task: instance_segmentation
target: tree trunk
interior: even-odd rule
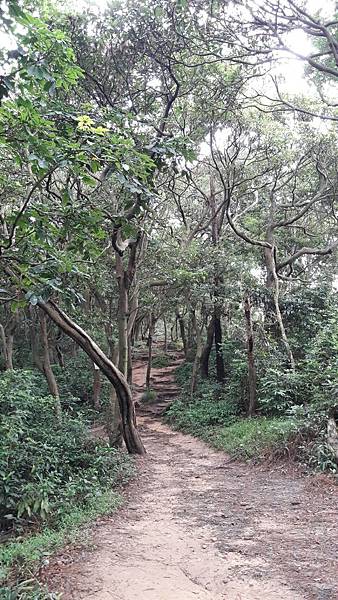
[[[64,368],[65,366],[65,362],[63,353],[61,347],[60,342],[61,334],[60,330],[57,335],[55,345],[56,356],[60,367]]]
[[[41,359],[39,350],[39,346],[36,329],[36,325],[38,320],[38,316],[35,308],[31,304],[28,309],[29,310],[30,324],[29,329],[30,327],[30,338],[32,361],[33,365],[40,371],[43,372],[43,367]]]
[[[148,345],[148,359],[146,377],[146,388],[150,390],[151,367],[152,369],[152,353],[153,337],[155,325],[155,319],[153,313],[151,313],[150,316],[149,324]]]
[[[47,327],[47,321],[45,313],[41,313],[40,318],[41,334],[42,348],[43,352],[42,365],[43,372],[46,378],[50,394],[55,398],[55,407],[56,415],[59,420],[61,419],[62,411],[58,387],[56,379],[51,365],[49,347]]]
[[[195,315],[194,316],[194,326],[196,338],[196,352],[192,372],[190,386],[190,392],[191,398],[196,390],[198,374],[199,369],[203,350],[202,337],[203,329],[203,325],[199,328],[197,322]]]
[[[122,448],[123,444],[123,437],[122,428],[121,417],[117,395],[114,387],[112,385],[107,409],[106,412],[106,428],[108,435],[110,446],[117,448]],[[118,350],[118,346],[116,343],[114,347],[110,347],[111,351],[111,359],[114,365],[118,364],[119,357]]]
[[[164,343],[163,348],[165,353],[167,353],[168,349],[168,337],[167,322],[165,317],[163,317],[164,336]]]
[[[214,332],[216,359],[216,377],[218,382],[224,382],[225,378],[225,372],[222,345],[222,328],[221,319],[222,293],[221,286],[223,282],[223,278],[220,274],[220,268],[217,260],[215,260],[214,267]],[[217,215],[216,204],[215,179],[214,173],[210,178],[210,197],[209,197],[212,220],[211,226],[212,240],[213,245],[216,249],[219,244],[219,237],[222,225],[224,214]]]
[[[12,317],[7,324],[6,328],[0,323],[0,337],[3,349],[4,361],[4,366],[5,370],[13,370],[13,359],[14,339],[14,335],[18,322],[18,311],[16,310]]]
[[[133,368],[132,363],[132,345],[133,335],[138,309],[139,301],[138,303],[139,291],[137,284],[134,289],[130,300],[128,297],[129,313],[127,325],[127,334],[128,354],[127,375],[127,379],[130,386],[132,385]]]
[[[251,309],[250,296],[246,294],[244,301],[244,311],[246,323],[247,350],[248,370],[248,416],[250,417],[255,414],[257,406],[256,383],[256,370],[254,356],[254,334],[253,330]]]
[[[224,382],[225,378],[225,371],[223,355],[222,346],[222,329],[220,313],[220,309],[215,305],[214,314],[214,331],[215,341],[216,363],[216,377],[218,382]]]
[[[73,321],[58,307],[51,301],[45,303],[39,302],[39,307],[70,337],[79,345],[99,368],[112,384],[116,392],[120,408],[123,436],[128,452],[132,454],[145,454],[145,449],[142,442],[136,427],[136,422],[135,411],[131,391],[126,379],[123,375],[108,358],[99,347],[85,331]]]
[[[4,360],[4,369],[5,371],[9,370],[13,370],[13,342],[11,343],[9,339],[10,338],[6,336],[5,328],[1,323],[0,326],[0,335],[1,341]]]
[[[271,275],[273,278],[273,298],[275,310],[277,321],[280,331],[282,340],[289,360],[290,366],[293,371],[295,370],[295,362],[293,354],[288,339],[284,325],[282,314],[280,309],[279,300],[280,288],[278,276],[276,270],[276,262],[274,257],[275,253],[275,247],[270,252],[271,258],[268,269],[272,269]]]
[[[192,308],[189,312],[187,331],[187,352],[190,358],[195,344],[196,326],[196,317],[195,312]]]
[[[183,317],[179,314],[177,314],[177,321],[179,325],[181,338],[183,345],[184,354],[186,359],[187,359],[188,355],[188,349],[186,336],[185,327],[185,323]]]
[[[119,289],[118,314],[117,316],[118,324],[119,363],[118,364],[119,371],[125,376],[127,376],[128,366],[128,292],[123,265],[122,257],[116,252],[116,273]]]
[[[101,379],[101,375],[99,367],[94,363],[93,366],[93,392],[92,397],[93,407],[98,411],[99,411],[101,407],[100,396],[102,385]]]
[[[200,364],[200,368],[201,376],[205,379],[209,377],[209,360],[214,338],[214,316],[212,316],[210,320],[209,324],[207,328],[207,335],[206,342],[202,351]]]

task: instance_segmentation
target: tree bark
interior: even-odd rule
[[[295,360],[289,343],[284,325],[283,318],[280,310],[279,301],[280,287],[276,267],[276,254],[277,250],[274,241],[274,230],[276,225],[275,221],[276,203],[274,191],[273,189],[270,196],[269,222],[266,232],[266,239],[271,247],[264,249],[265,259],[267,271],[267,277],[266,284],[268,288],[273,289],[273,298],[276,316],[282,339],[289,361],[291,369],[295,371]]]
[[[121,373],[125,376],[127,376],[128,366],[128,291],[126,283],[126,280],[122,257],[116,252],[116,275],[119,289],[118,312],[117,319],[118,323],[119,357],[118,367]]]
[[[39,302],[39,307],[70,337],[79,345],[99,368],[112,384],[116,392],[120,408],[123,436],[128,452],[132,454],[145,454],[145,449],[136,426],[136,421],[134,405],[130,388],[124,375],[120,372],[88,334],[69,317],[53,302],[50,301],[45,303]]]
[[[60,367],[64,368],[65,366],[65,362],[63,353],[61,347],[60,340],[61,336],[61,332],[59,331],[57,335],[55,345],[56,356]]]
[[[196,340],[196,352],[192,372],[190,386],[190,392],[191,398],[196,390],[198,375],[199,368],[200,366],[202,353],[203,349],[202,338],[203,329],[204,325],[200,327],[198,326],[196,317],[194,312],[194,318],[193,323],[195,332]]]
[[[106,428],[108,435],[110,446],[117,448],[122,448],[123,444],[123,437],[121,417],[117,395],[114,387],[112,385],[107,409],[106,412]],[[110,346],[111,354],[111,359],[114,365],[117,365],[119,359],[118,346],[116,343],[114,346]]]
[[[188,358],[188,348],[185,329],[185,324],[183,316],[178,313],[177,316],[177,321],[179,325],[181,338],[183,345],[184,354],[186,359]]]
[[[275,267],[274,269],[274,281],[275,283],[273,296],[277,321],[280,329],[282,340],[284,344],[286,351],[290,364],[291,369],[294,371],[295,369],[295,362],[293,354],[288,339],[284,325],[282,315],[280,310],[279,301],[279,295],[280,291],[279,282]]]
[[[5,371],[9,370],[13,370],[13,335],[6,336],[5,327],[0,323],[0,335],[2,346],[4,361],[4,367]]]
[[[93,407],[98,411],[99,411],[101,407],[100,396],[102,385],[101,379],[101,375],[99,367],[94,363],[93,366],[93,392],[92,397]]]
[[[222,327],[220,314],[220,310],[218,306],[215,306],[214,311],[214,333],[215,341],[216,363],[216,377],[218,382],[224,382],[225,378],[225,371],[223,355],[222,344]]]
[[[214,332],[216,359],[216,377],[218,382],[224,382],[225,378],[225,372],[222,345],[222,330],[221,317],[222,295],[221,286],[223,282],[223,278],[220,274],[220,270],[216,260],[214,264]],[[224,211],[217,215],[216,205],[215,176],[211,174],[210,181],[210,195],[209,199],[212,219],[211,229],[213,246],[217,248],[219,244],[219,238],[224,216]]]
[[[250,417],[255,414],[257,407],[256,380],[256,371],[254,355],[254,335],[252,321],[251,303],[249,294],[247,294],[244,299],[244,310],[246,325],[247,349],[248,371],[248,416]]]
[[[0,323],[0,336],[3,349],[4,361],[4,366],[5,370],[13,370],[13,361],[14,339],[14,335],[18,322],[18,311],[16,310],[12,317],[9,321],[5,327]]]
[[[150,390],[151,367],[152,369],[152,355],[153,337],[155,325],[155,319],[153,313],[151,313],[150,316],[149,324],[148,345],[148,358],[146,376],[146,388]]]
[[[58,387],[56,379],[51,365],[50,358],[47,324],[46,314],[42,313],[40,315],[41,337],[43,355],[42,362],[42,369],[47,381],[48,386],[50,394],[55,398],[55,410],[57,418],[60,420],[62,415],[62,411]]]
[[[200,365],[200,370],[202,378],[207,379],[209,376],[209,360],[212,347],[214,338],[214,316],[212,316],[210,320],[209,324],[207,328],[207,335],[206,342],[202,351]]]
[[[29,311],[30,323],[29,327],[30,331],[30,339],[32,360],[33,366],[37,367],[39,371],[43,372],[43,367],[41,357],[40,358],[39,346],[36,329],[36,325],[38,321],[38,316],[35,308],[31,304],[28,309]]]
[[[164,336],[164,343],[163,348],[165,353],[167,353],[168,347],[168,335],[167,322],[165,317],[163,317]]]

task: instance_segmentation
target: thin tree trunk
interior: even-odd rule
[[[132,296],[130,300],[128,298],[129,306],[129,315],[127,325],[127,334],[128,354],[127,375],[127,379],[130,386],[132,385],[133,368],[132,361],[132,345],[133,335],[138,309],[139,301],[138,303],[139,292],[137,284],[133,291]]]
[[[216,377],[218,382],[224,382],[225,378],[225,372],[222,345],[222,328],[221,319],[222,293],[221,287],[223,280],[220,274],[220,270],[216,260],[214,264],[214,332],[216,359]],[[213,173],[210,177],[210,197],[209,197],[212,220],[211,228],[213,246],[217,248],[219,244],[219,238],[224,215],[223,211],[218,217],[216,207],[215,177]]]
[[[121,417],[117,395],[114,387],[112,386],[106,413],[106,428],[108,435],[110,446],[117,448],[122,448],[123,444],[123,437]],[[111,352],[111,359],[114,365],[117,365],[119,359],[118,346],[116,343],[114,347],[110,346]]]
[[[177,314],[177,321],[179,325],[181,338],[183,345],[184,354],[186,359],[187,359],[188,355],[188,348],[186,336],[185,327],[185,323],[183,317],[179,314]]]
[[[0,326],[0,335],[4,360],[4,368],[6,371],[9,370],[13,370],[13,357],[12,359],[13,351],[13,342],[11,345],[9,338],[7,338],[5,330],[3,325],[1,323]]]
[[[214,333],[215,341],[216,363],[216,377],[218,382],[224,382],[225,378],[225,371],[223,355],[222,344],[222,327],[220,313],[220,309],[215,305],[214,314]]]
[[[209,324],[207,328],[207,335],[206,342],[202,350],[200,366],[201,376],[205,379],[209,377],[209,361],[210,355],[212,348],[214,336],[214,316],[212,316],[210,320]]]
[[[65,366],[65,362],[63,353],[61,348],[60,341],[61,336],[61,332],[59,331],[56,338],[55,348],[57,360],[59,364],[60,367],[64,368]]]
[[[128,291],[126,283],[122,257],[116,252],[116,273],[119,289],[118,314],[117,318],[118,322],[118,332],[119,354],[119,360],[118,367],[121,373],[125,376],[127,376],[128,366]]]
[[[286,351],[290,364],[291,369],[294,371],[295,369],[295,362],[293,354],[288,339],[284,325],[282,315],[280,310],[279,301],[279,296],[280,290],[278,277],[274,269],[274,276],[275,280],[274,293],[273,295],[274,299],[275,310],[278,324],[280,329],[282,340],[284,344]]]
[[[155,320],[152,312],[150,315],[149,325],[148,344],[148,358],[146,376],[146,388],[150,390],[151,367],[152,369],[152,355],[153,337],[155,324]]]
[[[251,305],[249,293],[244,297],[244,311],[246,323],[247,350],[248,368],[248,416],[250,417],[254,415],[256,411],[257,405],[256,382],[256,370],[254,356],[254,335],[252,322]]]
[[[92,397],[93,407],[97,410],[99,411],[101,407],[100,397],[102,385],[101,379],[101,375],[99,367],[94,363],[93,366],[93,392]]]
[[[41,338],[43,354],[42,363],[43,372],[46,378],[50,394],[55,398],[55,409],[57,418],[61,420],[62,411],[58,387],[56,379],[51,365],[49,347],[47,327],[47,322],[46,315],[42,312],[40,316],[41,334]]]
[[[14,340],[14,333],[10,332],[7,337],[7,353],[6,370],[13,370],[13,360]]]
[[[165,317],[163,317],[164,335],[164,344],[163,349],[164,347],[164,352],[167,353],[168,347],[168,337],[167,322]]]
[[[7,324],[6,328],[0,324],[0,336],[3,348],[4,362],[4,366],[5,370],[13,370],[13,361],[14,339],[14,335],[16,328],[18,324],[18,311],[16,310],[12,317]]]
[[[293,354],[288,339],[284,325],[283,319],[279,304],[280,286],[279,281],[276,270],[275,251],[274,247],[270,250],[268,248],[264,255],[270,257],[267,263],[268,278],[267,282],[267,286],[273,289],[273,298],[277,322],[280,330],[281,336],[289,361],[291,369],[295,371],[295,362]],[[268,238],[271,243],[272,239],[271,236]],[[272,279],[272,286],[271,283],[271,277]]]
[[[123,436],[128,452],[132,454],[145,454],[145,450],[138,431],[137,432],[136,423],[135,411],[131,391],[126,379],[122,373],[118,370],[112,362],[86,332],[71,319],[57,306],[51,301],[45,303],[39,302],[39,307],[70,337],[79,345],[99,368],[112,384],[116,391],[120,408]]]
[[[30,338],[32,361],[33,365],[36,366],[39,371],[43,372],[43,367],[40,355],[38,339],[36,329],[36,325],[38,321],[38,314],[37,316],[36,308],[30,305],[28,311],[29,309],[30,321]]]
[[[203,325],[199,328],[197,322],[195,315],[194,316],[194,326],[196,338],[196,352],[192,372],[190,386],[190,394],[192,397],[196,390],[198,374],[199,369],[203,350],[202,335],[203,329]]]
[[[274,230],[276,225],[275,220],[276,204],[275,193],[275,187],[270,194],[270,203],[269,220],[266,232],[266,239],[272,247],[264,250],[267,273],[267,279],[266,284],[269,289],[273,288],[273,298],[276,316],[280,331],[282,340],[289,360],[290,366],[293,371],[295,370],[295,361],[287,336],[283,321],[283,318],[280,310],[279,301],[280,288],[278,276],[276,270],[276,254],[277,250],[274,241]]]

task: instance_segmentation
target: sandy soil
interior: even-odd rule
[[[89,547],[69,550],[56,558],[49,568],[48,579],[52,589],[63,591],[62,600],[338,600],[338,490],[329,479],[322,477],[305,477],[280,466],[258,467],[232,462],[225,454],[214,451],[195,438],[172,431],[152,415],[143,414],[140,418],[142,431],[148,454],[145,459],[137,459],[140,475],[128,488],[126,505],[113,517],[101,520],[92,528]],[[161,380],[170,383],[173,389],[172,370],[158,369],[154,374],[158,389]],[[136,372],[140,389],[144,373],[139,364]]]

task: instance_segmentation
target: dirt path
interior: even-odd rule
[[[91,548],[72,553],[70,563],[63,566],[61,581],[58,567],[51,571],[52,588],[63,591],[62,600],[338,600],[338,568],[337,489],[324,478],[307,478],[284,472],[280,469],[269,470],[231,462],[225,454],[215,452],[199,440],[172,431],[150,415],[142,417],[142,431],[148,454],[146,459],[138,459],[140,475],[129,487],[127,504],[114,517],[100,521],[93,529]],[[159,379],[164,378],[164,370],[159,370]],[[140,383],[144,372],[138,368]]]

